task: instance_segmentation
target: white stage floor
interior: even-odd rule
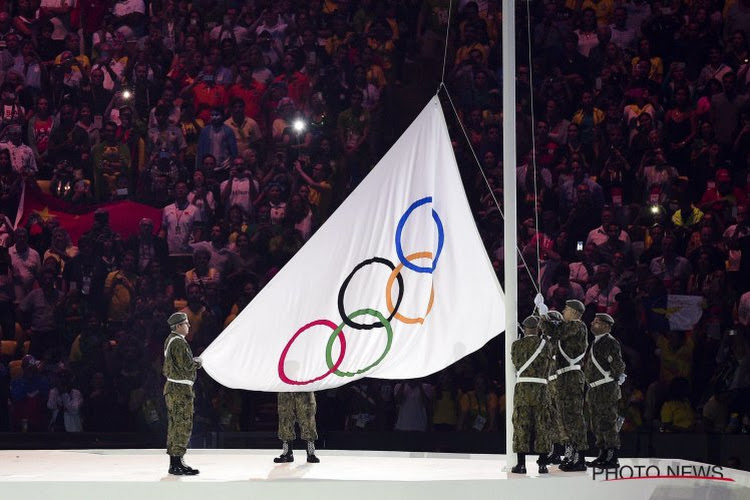
[[[292,498],[318,499],[345,498],[388,500],[392,499],[457,500],[506,498],[587,499],[607,500],[652,498],[657,499],[750,499],[750,473],[729,469],[719,470],[724,478],[719,478],[714,469],[693,470],[694,462],[670,460],[622,459],[622,479],[606,481],[603,475],[594,478],[591,470],[585,473],[565,473],[552,466],[548,475],[538,476],[535,462],[528,460],[529,475],[505,473],[505,457],[501,455],[480,455],[318,450],[321,464],[306,464],[304,450],[297,451],[293,464],[273,464],[274,450],[190,450],[185,462],[201,470],[201,475],[192,477],[175,477],[167,474],[168,458],[162,450],[90,450],[0,451],[0,498],[87,499],[204,499],[251,498],[255,499]],[[677,470],[679,475],[706,475],[714,479],[676,477],[630,480],[629,476],[637,475],[638,465],[642,475],[666,475]]]

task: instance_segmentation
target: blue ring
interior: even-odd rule
[[[396,251],[400,262],[407,268],[416,272],[431,274],[435,270],[444,245],[444,231],[442,221],[434,209],[432,211],[432,215],[438,230],[438,247],[431,267],[418,266],[414,264],[406,259],[401,244],[401,235],[406,222],[413,211],[417,208],[433,201],[431,196],[416,201],[407,209],[400,219],[397,226],[395,238]]]

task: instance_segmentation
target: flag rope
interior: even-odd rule
[[[537,291],[541,288],[541,263],[540,240],[541,240],[539,224],[537,170],[536,140],[535,127],[536,127],[533,76],[531,23],[530,2],[526,2],[527,24],[528,52],[529,86],[531,90],[530,95],[531,127],[532,151],[533,180],[534,198],[534,216],[536,244],[537,284],[538,284]]]
[[[503,219],[505,218],[504,213],[497,199],[484,170],[472,145],[468,135],[463,125],[457,110],[450,94],[444,82],[441,82],[438,91],[441,87],[444,89],[460,127],[465,137],[470,150],[473,156],[497,209]],[[534,278],[520,248],[516,245],[516,250],[524,267],[528,274],[535,288],[537,293],[540,293],[540,286]]]
[[[447,53],[449,38],[450,25],[451,21],[452,7],[452,0],[450,0],[449,4],[447,24],[446,25],[446,33],[444,47],[444,56],[443,60],[441,76],[441,80],[440,84],[436,93],[438,93],[440,89],[440,86],[444,85],[444,80],[447,58]]]

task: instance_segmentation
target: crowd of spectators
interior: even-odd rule
[[[182,309],[193,326],[189,339],[196,354],[206,347],[295,253],[375,164],[396,137],[394,103],[416,89],[425,102],[439,80],[450,0],[85,0],[0,0],[0,282],[0,324],[4,341],[0,364],[0,431],[164,431],[166,424],[161,367],[167,315]],[[519,315],[530,314],[537,286],[553,309],[573,297],[585,302],[589,319],[596,311],[612,313],[629,370],[621,407],[625,430],[740,432],[749,430],[750,227],[746,219],[750,149],[749,57],[750,1],[545,0],[517,6],[517,176],[519,191],[519,243],[528,266],[519,268]],[[502,279],[502,222],[489,189],[502,201],[501,14],[498,0],[453,1],[445,80],[469,139],[467,143],[449,106],[445,108],[464,185],[493,265]],[[498,340],[427,380],[397,382],[365,379],[318,395],[320,428],[328,430],[502,430],[505,417],[502,341]],[[13,229],[21,191],[39,186],[73,206],[129,199],[163,210],[159,232],[154,220],[141,220],[138,234],[125,239],[110,228],[105,211],[96,212],[94,226],[74,243],[54,217],[32,219]],[[196,431],[275,429],[274,395],[228,390],[202,375],[196,384]],[[703,317],[689,332],[669,329],[669,295],[703,295]],[[490,184],[479,174],[472,151],[476,152]]]

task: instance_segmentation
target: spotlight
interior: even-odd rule
[[[306,128],[306,125],[304,121],[300,119],[296,119],[293,123],[293,128],[295,132],[299,133],[303,132]]]

